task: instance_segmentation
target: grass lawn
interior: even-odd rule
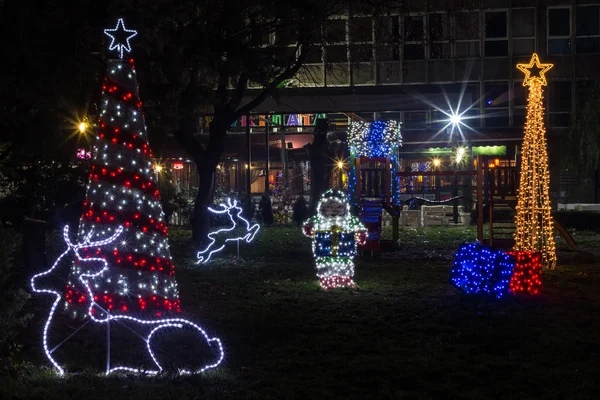
[[[0,398],[63,399],[316,399],[339,398],[366,399],[593,399],[600,395],[600,237],[579,234],[584,252],[560,252],[557,270],[545,274],[542,294],[535,297],[509,296],[503,300],[466,296],[447,283],[452,256],[460,242],[474,239],[474,229],[404,228],[401,233],[402,250],[375,258],[356,258],[356,290],[320,291],[314,274],[309,240],[302,236],[299,228],[267,228],[260,232],[255,243],[241,247],[242,263],[226,256],[208,266],[195,266],[185,245],[189,232],[173,231],[171,239],[184,311],[222,339],[227,352],[223,367],[201,376],[168,378],[118,377],[104,378],[88,373],[56,379],[39,353],[40,324],[31,324],[27,354],[35,365],[29,373],[0,387]]]

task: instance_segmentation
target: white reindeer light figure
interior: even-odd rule
[[[226,201],[227,204],[220,204],[221,209],[215,209],[208,207],[209,211],[215,214],[223,214],[227,213],[232,225],[207,234],[210,242],[204,250],[198,252],[197,256],[198,260],[196,264],[207,263],[211,258],[213,254],[223,250],[227,242],[237,241],[238,245],[238,257],[239,255],[239,241],[244,240],[249,243],[253,240],[260,228],[259,224],[250,225],[250,222],[241,216],[242,208],[237,205],[237,200],[232,201],[229,197]],[[233,231],[237,226],[236,219],[240,219],[245,225],[246,232],[242,236],[234,237],[225,237],[227,233]]]
[[[166,328],[191,328],[197,331],[210,347],[217,349],[217,360],[211,364],[205,365],[193,371],[185,370],[178,370],[182,374],[192,374],[199,373],[218,366],[224,358],[223,346],[219,338],[210,338],[202,328],[193,322],[180,318],[148,319],[140,319],[125,315],[113,315],[106,313],[107,317],[103,319],[96,317],[92,311],[93,307],[100,307],[94,300],[94,296],[87,278],[94,278],[109,270],[109,266],[104,258],[82,258],[79,254],[79,250],[86,247],[99,247],[112,243],[123,232],[123,228],[119,226],[113,235],[106,239],[98,241],[90,241],[93,231],[88,232],[82,243],[72,244],[69,238],[69,227],[65,226],[63,233],[67,248],[57,259],[50,269],[35,275],[31,279],[32,290],[36,293],[43,293],[55,295],[55,299],[53,303],[43,330],[43,348],[47,357],[61,376],[65,373],[64,368],[51,356],[54,349],[50,350],[48,346],[48,329],[52,322],[57,307],[62,297],[61,293],[52,289],[37,288],[36,280],[53,272],[58,266],[62,258],[72,251],[80,262],[99,262],[104,265],[97,273],[82,273],[78,278],[87,290],[89,302],[88,313],[90,320],[99,323],[108,324],[112,321],[120,321],[128,323],[134,323],[151,329],[144,339],[147,347],[148,354],[157,366],[157,370],[145,370],[132,367],[122,366],[111,368],[107,361],[106,374],[116,371],[124,371],[154,375],[164,370],[158,361],[152,348],[152,338],[160,330]]]

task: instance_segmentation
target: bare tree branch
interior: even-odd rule
[[[230,104],[231,109],[235,110],[239,105],[242,99],[244,93],[247,87],[248,81],[248,75],[244,72],[242,72],[239,77],[237,84],[236,83],[235,93],[232,99],[229,104]]]
[[[284,80],[293,78],[303,65],[308,53],[308,49],[303,48],[294,65],[288,68],[282,73],[268,84],[260,94],[251,101],[236,111],[236,118],[246,114],[258,106],[270,95],[276,90],[277,86],[283,82]]]

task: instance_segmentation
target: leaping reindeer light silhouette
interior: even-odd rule
[[[198,260],[196,264],[207,263],[211,258],[213,254],[223,250],[227,242],[245,240],[248,244],[253,240],[260,228],[258,224],[251,225],[250,222],[241,216],[242,208],[237,205],[237,200],[232,200],[229,198],[226,200],[227,204],[220,204],[221,209],[215,209],[208,207],[209,211],[215,214],[223,214],[227,213],[232,225],[207,234],[210,242],[206,248],[197,254]],[[236,219],[240,219],[245,225],[246,231],[242,236],[226,238],[222,236],[232,231],[237,227]]]
[[[224,358],[223,346],[219,338],[210,338],[202,328],[194,323],[185,319],[179,318],[153,319],[140,319],[125,315],[112,315],[107,313],[104,319],[96,317],[92,311],[95,306],[100,307],[94,301],[93,293],[87,279],[95,278],[110,269],[107,261],[103,258],[81,258],[78,251],[85,247],[99,247],[112,243],[123,231],[123,227],[118,227],[115,233],[107,239],[96,241],[91,241],[93,231],[88,232],[82,243],[73,244],[69,237],[69,227],[65,226],[63,234],[67,248],[57,259],[50,269],[35,275],[31,278],[32,290],[36,293],[53,294],[55,298],[43,330],[43,348],[47,357],[61,376],[65,373],[64,369],[52,356],[53,350],[48,349],[48,330],[51,324],[57,307],[62,297],[58,291],[37,287],[36,283],[38,279],[51,273],[57,268],[61,260],[72,250],[80,262],[100,262],[104,266],[96,273],[82,273],[78,278],[85,287],[88,293],[87,299],[89,299],[88,315],[91,321],[108,324],[112,321],[119,321],[136,323],[142,326],[152,328],[144,339],[148,353],[158,368],[154,371],[122,366],[112,368],[107,364],[106,374],[116,371],[124,371],[154,375],[164,370],[158,361],[152,348],[152,338],[160,330],[166,328],[191,328],[200,333],[200,337],[204,339],[210,347],[216,346],[218,357],[214,363],[205,365],[195,371],[179,370],[180,374],[192,374],[199,373],[218,366]]]

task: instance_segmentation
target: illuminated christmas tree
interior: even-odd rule
[[[553,231],[554,227],[549,196],[549,175],[547,149],[545,134],[543,101],[543,86],[548,85],[544,74],[554,65],[550,64],[541,64],[537,55],[534,53],[529,64],[517,64],[517,68],[525,73],[523,85],[529,87],[527,109],[527,115],[521,160],[520,181],[516,211],[515,251],[527,251],[540,252],[542,256],[542,261],[546,268],[554,268],[556,261],[556,251]]]
[[[94,296],[94,315],[100,317],[107,312],[116,315],[122,314],[143,317],[150,315],[162,315],[180,311],[179,295],[167,238],[167,227],[160,201],[146,130],[133,59],[123,60],[123,51],[131,51],[129,41],[137,32],[125,28],[123,20],[119,19],[116,29],[105,29],[105,34],[111,38],[109,49],[118,51],[120,58],[109,60],[106,76],[102,87],[101,110],[97,125],[97,133],[91,173],[78,233],[78,242],[84,242],[84,238],[92,231],[92,239],[110,236],[120,225],[125,229],[115,243],[109,243],[100,247],[84,248],[80,252],[83,258],[102,257],[111,265],[105,273],[90,280],[89,284]],[[87,315],[85,306],[87,293],[78,280],[83,268],[81,263],[75,263],[72,268],[65,295],[67,309],[75,315]]]

